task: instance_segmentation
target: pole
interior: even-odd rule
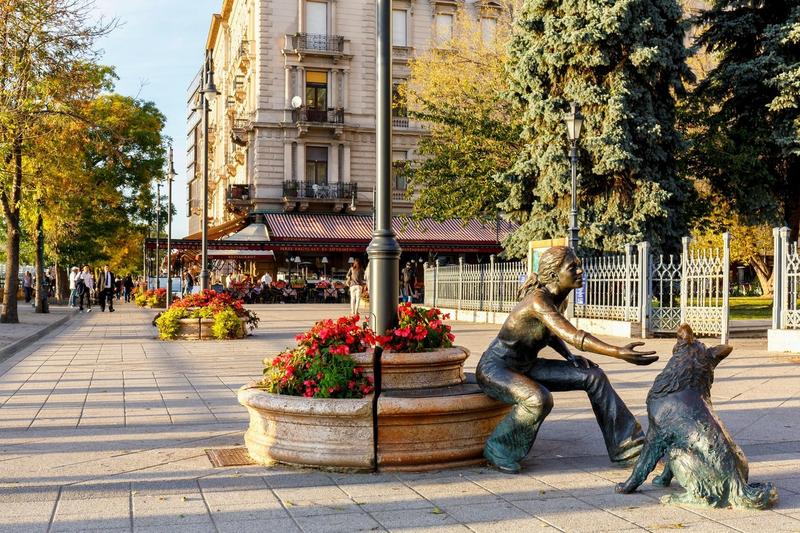
[[[209,154],[209,125],[208,121],[209,109],[208,99],[204,89],[208,82],[210,77],[213,82],[213,73],[211,70],[211,50],[207,50],[203,76],[203,80],[204,86],[200,92],[202,115],[203,143],[203,168],[201,222],[201,258],[200,289],[204,290],[209,288],[209,273],[207,269],[208,257],[208,186],[209,164],[208,158]]]
[[[367,249],[369,260],[371,291],[370,298],[371,326],[379,335],[396,324],[399,289],[399,261],[401,250],[392,227],[391,178],[392,127],[391,123],[392,101],[392,40],[391,36],[392,0],[377,0],[376,11],[377,25],[376,86],[376,186],[373,218],[374,222],[373,237]],[[375,392],[373,406],[374,417],[373,450],[376,466],[378,447],[377,401],[381,393],[381,361],[382,349],[378,348],[373,353],[373,368],[375,383]]]
[[[161,185],[160,180],[157,184],[157,188],[156,225],[156,250],[155,265],[156,285],[156,289],[160,288],[160,264],[159,260],[160,248],[160,244],[159,240],[160,234],[160,191]]]
[[[577,254],[579,239],[577,199],[577,140],[573,140],[571,148],[571,205],[570,216],[569,239],[569,247]]]
[[[172,218],[172,185],[174,173],[173,154],[173,148],[170,146],[168,154],[168,173],[167,177],[168,197],[168,211],[167,215],[168,219],[167,244],[167,283],[166,306],[168,308],[170,307],[172,298],[172,260],[171,256]]]
[[[570,159],[571,163],[571,204],[568,234],[569,246],[578,257],[579,236],[578,221],[577,196],[577,140],[572,140],[571,145]],[[573,290],[569,295],[568,304],[566,311],[567,318],[574,319],[575,315],[576,291]]]
[[[392,227],[391,184],[390,185],[392,139],[391,118],[392,74],[392,61],[391,26],[392,0],[377,0],[377,53],[376,164],[377,169],[374,212],[375,228],[372,239],[367,249],[370,262],[370,280],[375,289],[370,299],[372,325],[375,331],[381,334],[395,324],[399,290],[399,261],[401,250]]]

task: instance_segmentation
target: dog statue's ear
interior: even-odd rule
[[[676,333],[678,339],[690,344],[695,341],[695,337],[693,331],[689,325],[690,324],[683,323],[678,329]]]
[[[732,351],[733,347],[729,345],[717,345],[711,348],[710,347],[710,352],[715,361],[718,363],[729,355]]]

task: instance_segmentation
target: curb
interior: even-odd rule
[[[55,329],[63,325],[72,319],[75,313],[68,313],[63,317],[50,324],[49,324],[38,331],[24,338],[18,340],[9,345],[4,348],[0,349],[0,363],[3,363],[31,342],[41,339]]]

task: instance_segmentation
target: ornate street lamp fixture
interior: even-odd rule
[[[568,137],[571,144],[571,202],[569,236],[569,246],[577,253],[579,238],[577,199],[577,147],[581,132],[584,116],[581,114],[578,103],[572,102],[570,113],[565,114],[564,119],[566,124]]]

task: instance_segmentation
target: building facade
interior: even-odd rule
[[[252,213],[371,213],[375,180],[375,114],[376,26],[374,2],[359,0],[223,0],[221,12],[213,15],[206,46],[213,56],[214,80],[219,94],[210,101],[209,130],[209,225],[214,227]],[[483,19],[482,27],[491,28],[501,8],[499,3],[482,0],[393,0],[393,76],[396,85],[408,78],[408,61],[416,53],[447,40],[452,32],[457,10],[463,6],[473,16]],[[202,191],[202,151],[203,133],[197,105],[201,74],[189,86],[187,156],[189,233],[199,232]],[[424,132],[422,125],[407,117],[402,106],[396,106],[393,118],[393,160],[413,159],[417,140]],[[412,206],[405,196],[405,184],[399,175],[392,183],[395,213],[409,213]]]

